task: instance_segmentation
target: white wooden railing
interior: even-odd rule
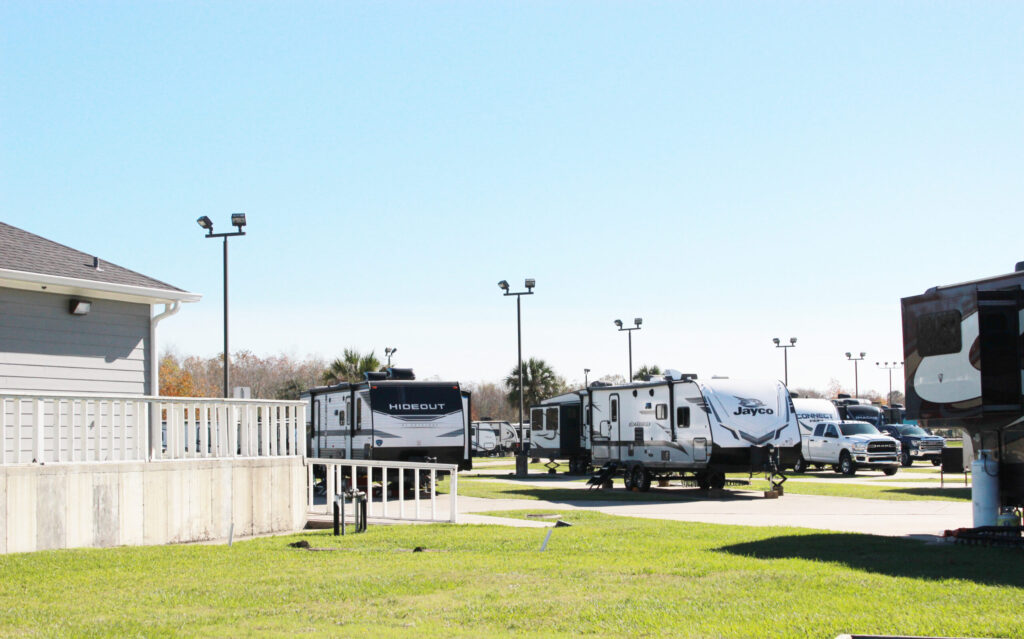
[[[84,396],[57,394],[0,393],[0,465],[164,460],[168,459],[279,456],[303,456],[306,449],[305,402],[294,401],[252,400],[134,396]]]
[[[366,493],[368,518],[375,519],[410,521],[446,521],[457,524],[458,465],[408,462],[394,462],[363,460],[308,458],[306,462],[308,478],[308,508],[311,513],[332,514],[334,496],[353,487]],[[438,515],[436,484],[442,473],[448,473],[450,478],[447,514]],[[318,481],[323,481],[323,491],[316,490]]]

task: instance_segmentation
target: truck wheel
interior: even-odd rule
[[[801,474],[807,472],[807,463],[803,456],[799,455],[793,467],[793,472]]]
[[[898,470],[897,468],[886,468],[883,473],[887,476],[892,476],[896,474]]]
[[[932,465],[937,467],[941,465],[941,458],[933,458],[931,461]]]
[[[633,485],[642,492],[646,492],[650,490],[652,478],[650,474],[643,465],[639,464],[633,468]]]
[[[904,450],[901,454],[901,459],[900,459],[902,467],[911,467],[913,462],[913,461],[909,454],[909,451]]]
[[[854,476],[856,471],[855,464],[847,451],[842,451],[839,463],[839,470],[841,474],[848,476]]]

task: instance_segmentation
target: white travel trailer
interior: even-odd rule
[[[511,423],[504,421],[496,421],[485,420],[472,422],[470,431],[471,443],[471,449],[474,456],[499,455],[504,454],[515,449],[519,439]]]
[[[623,475],[627,489],[648,490],[652,479],[692,476],[702,488],[720,488],[725,485],[725,472],[770,471],[774,477],[782,468],[793,465],[799,454],[801,439],[795,411],[788,390],[779,381],[750,381],[716,379],[709,383],[698,382],[694,376],[683,375],[673,371],[662,380],[636,383],[619,386],[591,387],[586,390],[589,401],[587,421],[591,426],[592,462],[604,466],[599,476]]]
[[[800,427],[802,436],[810,436],[819,422],[826,421],[836,422],[841,421],[838,409],[832,401],[827,399],[794,397],[793,402],[794,407]]]
[[[367,373],[367,381],[314,388],[301,395],[311,403],[307,425],[309,436],[309,456],[319,458],[364,459],[458,464],[461,469],[471,469],[469,426],[470,393],[461,390],[458,382],[415,381],[411,369],[389,369],[388,373]]]
[[[531,435],[531,455],[541,458],[569,460],[569,474],[584,474],[589,472],[591,465],[590,432],[586,425],[586,411],[589,404],[589,396],[586,390],[579,390],[547,399],[540,404],[530,407]]]

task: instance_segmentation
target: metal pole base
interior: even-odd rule
[[[526,477],[528,474],[528,458],[524,455],[521,454],[516,456],[516,477]]]

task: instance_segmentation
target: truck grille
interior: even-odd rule
[[[941,450],[943,447],[943,442],[939,441],[923,441],[919,443],[920,449],[925,450]]]
[[[868,452],[896,452],[896,446],[895,442],[869,442],[867,449]]]

